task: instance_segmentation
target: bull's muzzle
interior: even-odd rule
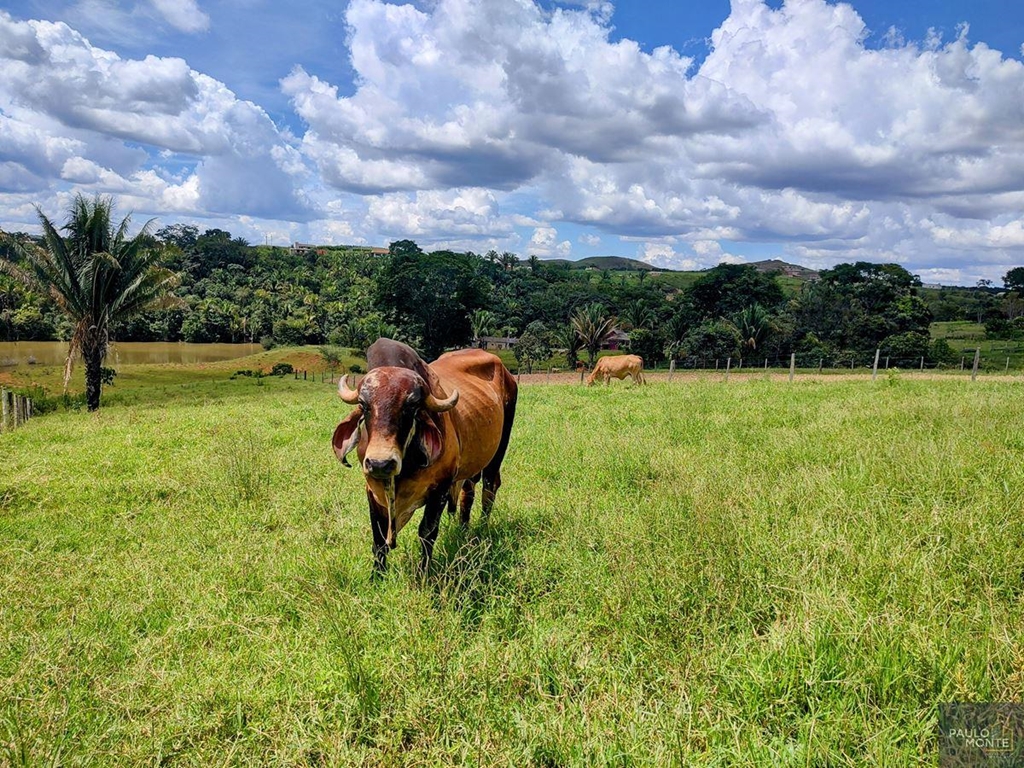
[[[364,469],[367,474],[375,479],[382,480],[386,480],[396,475],[399,470],[399,461],[395,458],[373,458],[367,457],[364,461]]]

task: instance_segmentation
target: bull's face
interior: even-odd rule
[[[457,389],[446,400],[433,397],[423,379],[413,371],[403,368],[376,368],[364,377],[357,390],[351,389],[344,378],[339,386],[339,394],[345,402],[359,406],[337,428],[333,441],[336,454],[347,465],[346,456],[358,443],[363,472],[367,477],[386,482],[400,475],[406,462],[414,457],[420,465],[426,466],[436,461],[442,451],[442,437],[431,415],[451,409],[458,401]]]

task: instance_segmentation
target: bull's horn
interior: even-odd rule
[[[459,390],[453,389],[451,395],[445,399],[437,399],[431,394],[427,395],[425,403],[427,409],[438,413],[445,412],[453,408],[457,403],[459,399]]]
[[[359,391],[349,387],[348,382],[348,375],[342,377],[339,382],[338,393],[339,397],[346,403],[352,405],[358,404]]]

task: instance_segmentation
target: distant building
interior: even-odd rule
[[[512,348],[520,340],[516,337],[505,337],[481,336],[479,340],[482,348],[489,350],[507,350]]]
[[[630,337],[628,333],[621,330],[615,330],[602,345],[602,349],[607,350],[618,350],[628,344]]]
[[[378,256],[383,256],[389,254],[389,248],[373,247],[370,250],[371,255]]]
[[[294,242],[289,250],[295,254],[303,254],[315,252],[317,249],[316,245]]]

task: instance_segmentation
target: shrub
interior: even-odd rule
[[[935,339],[930,345],[928,352],[927,359],[931,362],[938,365],[953,365],[958,361],[959,355],[946,339]]]
[[[278,362],[272,368],[270,374],[272,376],[282,376],[294,373],[294,368],[292,364],[285,362]]]
[[[359,374],[364,372],[363,368],[357,363],[350,365],[349,368],[349,372],[355,374]]]

